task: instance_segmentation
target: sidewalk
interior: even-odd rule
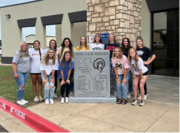
[[[89,104],[85,103],[79,104],[60,104],[60,98],[55,100],[55,104],[51,105],[46,105],[43,103],[33,106],[27,108],[27,109],[65,129],[71,132],[179,132],[179,78],[175,77],[155,76],[150,75],[147,82],[148,92],[150,94],[145,102],[145,107],[134,106],[130,105],[134,98],[129,99],[127,105],[107,104]],[[6,130],[11,131],[24,131],[33,132],[33,130],[28,127],[5,112],[0,111],[0,123]]]

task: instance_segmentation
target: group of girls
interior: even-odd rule
[[[30,72],[32,83],[32,88],[35,102],[45,100],[45,104],[54,103],[53,98],[57,98],[57,78],[59,79],[60,85],[61,99],[61,103],[68,103],[68,99],[69,95],[73,95],[73,85],[74,63],[74,51],[83,50],[110,50],[110,71],[113,82],[114,94],[118,96],[117,104],[123,104],[123,105],[127,103],[127,98],[131,98],[132,87],[134,82],[134,100],[131,105],[137,105],[137,99],[141,99],[140,106],[144,106],[144,101],[147,97],[147,90],[146,83],[148,70],[146,66],[152,62],[155,58],[155,56],[148,48],[143,46],[143,41],[141,37],[137,38],[137,48],[135,49],[131,47],[129,38],[124,38],[122,41],[122,47],[117,43],[114,35],[110,34],[107,41],[107,44],[103,44],[100,34],[96,34],[93,42],[89,47],[87,44],[86,37],[81,37],[79,46],[75,48],[69,38],[64,38],[60,48],[57,48],[57,44],[55,40],[51,40],[49,43],[49,48],[44,50],[40,48],[40,42],[37,40],[33,42],[34,49],[28,50],[28,45],[24,42],[21,43],[20,50],[16,52],[12,61],[13,65],[13,75],[18,87],[17,88],[17,104],[23,105],[29,102],[24,99],[24,90],[27,83],[28,75],[30,70]],[[44,85],[44,97],[42,97],[42,81]],[[127,93],[127,84],[129,84],[129,93]],[[137,97],[138,93],[138,85],[140,89],[139,97]],[[37,93],[37,89],[36,87],[38,81],[38,96]],[[148,60],[150,56],[152,59]],[[133,77],[134,81],[132,82]]]

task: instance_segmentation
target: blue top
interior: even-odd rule
[[[58,66],[58,79],[62,79],[61,76],[60,71],[63,71],[64,79],[67,79],[68,73],[68,71],[74,68],[74,63],[72,59],[71,61],[71,65],[69,69],[69,62],[65,62],[64,68],[61,68],[63,67],[59,64],[61,64],[61,59]]]

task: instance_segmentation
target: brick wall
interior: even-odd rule
[[[130,38],[131,42],[132,42],[131,45],[135,46],[135,40],[137,36],[141,35],[141,0],[87,0],[87,36],[89,41],[89,36],[90,34],[103,33],[114,33],[118,42],[121,43],[123,37],[126,37]]]

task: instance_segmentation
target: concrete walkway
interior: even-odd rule
[[[60,98],[55,99],[55,104],[51,105],[46,105],[42,103],[28,108],[29,110],[71,132],[179,132],[179,78],[175,77],[158,76],[154,76],[150,75],[147,82],[148,88],[148,93],[150,94],[145,102],[145,107],[134,106],[130,105],[133,99],[133,96],[126,105],[108,104],[69,104],[60,104]],[[17,121],[10,117],[3,120],[4,114],[3,117],[0,117],[0,124],[9,131],[25,131],[26,127],[26,131],[33,132],[33,130],[28,127],[20,122],[16,123]],[[11,120],[14,125],[21,125],[21,127],[15,126],[11,126]],[[0,109],[0,115],[2,112]],[[18,127],[13,129],[12,127]]]

